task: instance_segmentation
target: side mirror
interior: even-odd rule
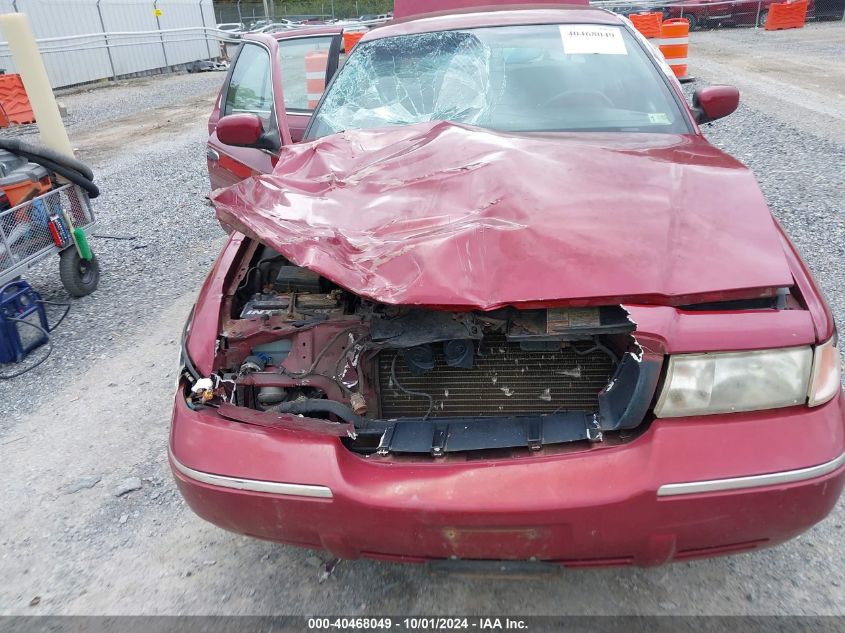
[[[700,89],[695,92],[692,100],[694,113],[696,122],[700,124],[716,120],[727,116],[735,111],[739,104],[739,91],[734,86],[716,85]]]
[[[226,115],[217,122],[216,132],[219,141],[226,145],[242,147],[250,147],[275,151],[279,149],[278,140],[274,138],[273,133],[265,131],[261,120],[257,115],[248,113]]]

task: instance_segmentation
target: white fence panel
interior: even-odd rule
[[[37,39],[66,36],[96,34],[101,32],[96,4],[97,0],[18,0],[12,4],[12,9],[28,15]],[[110,74],[110,66],[107,52],[102,46],[102,35],[93,35],[78,39],[74,50],[63,49],[55,51],[49,51],[54,46],[47,46],[42,51],[46,70],[53,85],[67,85],[92,81]],[[8,47],[4,44],[0,53],[0,59],[8,53]],[[4,61],[8,72],[12,71],[13,64]]]
[[[205,28],[215,28],[217,23],[216,17],[214,9],[213,0],[203,0],[202,5],[201,3],[202,9],[203,23]],[[223,50],[223,43],[213,38],[208,38],[207,43],[210,50],[210,56],[213,58],[220,56]]]
[[[224,37],[215,27],[212,0],[0,0],[0,13],[27,13],[36,37],[53,88],[79,84],[106,78],[135,74],[217,57],[220,53],[219,38]],[[0,42],[0,67],[8,73],[16,72],[7,42]]]
[[[103,31],[112,34],[122,34],[110,36],[109,41],[115,72],[118,76],[166,67],[166,63],[161,38],[151,38],[147,35],[132,36],[127,33],[142,31],[155,31],[159,30],[154,11],[155,7],[151,1],[128,0],[102,0],[100,5],[103,21]]]
[[[156,6],[163,14],[158,18],[161,30],[192,28],[196,30],[174,33],[164,34],[165,48],[169,65],[180,64],[207,58],[211,56],[211,49],[207,43],[207,38],[201,28],[204,17],[199,0],[157,0]]]
[[[203,26],[212,28],[216,26],[217,23],[212,0],[204,0],[201,4],[203,13]]]

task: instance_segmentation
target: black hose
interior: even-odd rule
[[[65,309],[61,317],[47,330],[52,333],[61,324],[68,315],[72,304],[58,302],[54,302],[45,300],[38,300],[38,302],[44,305],[48,305],[66,308]]]
[[[285,402],[268,408],[266,411],[280,413],[288,413],[298,415],[303,415],[319,413],[327,413],[332,414],[348,423],[358,426],[365,424],[365,419],[355,414],[350,407],[339,402],[325,399],[307,399],[297,401]]]
[[[79,172],[75,170],[45,158],[40,157],[36,160],[34,157],[32,160],[49,170],[63,177],[86,190],[90,198],[96,198],[100,194],[98,187],[89,179]]]
[[[42,164],[39,159],[45,159],[55,164],[61,165],[77,172],[84,176],[88,181],[93,181],[93,172],[89,166],[82,162],[74,158],[48,148],[28,143],[19,139],[10,138],[0,139],[0,148],[22,156],[35,163]]]

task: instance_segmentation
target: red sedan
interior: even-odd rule
[[[834,320],[810,273],[772,215],[750,170],[708,143],[697,126],[730,114],[738,105],[738,91],[725,85],[701,88],[689,108],[670,70],[623,19],[590,7],[460,12],[397,22],[369,32],[337,73],[338,34],[246,37],[211,120],[210,165],[217,185],[270,169],[212,194],[219,220],[233,232],[200,292],[186,331],[170,436],[170,463],[183,496],[198,515],[233,532],[331,552],[334,556],[416,562],[446,560],[534,561],[572,566],[654,565],[770,546],[798,535],[830,513],[845,485],[845,420]],[[332,80],[314,109],[314,79]]]

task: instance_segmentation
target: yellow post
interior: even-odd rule
[[[37,122],[42,145],[74,158],[73,151],[56,102],[48,76],[27,16],[20,13],[0,14],[0,25],[8,43],[17,71],[20,75]]]

